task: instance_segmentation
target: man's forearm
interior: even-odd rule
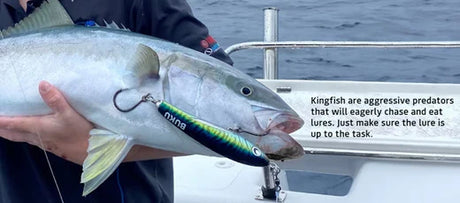
[[[69,161],[82,165],[87,155],[89,132],[94,126],[88,121],[74,110],[68,103],[58,89],[45,81],[40,84],[40,93],[47,105],[52,109],[53,113],[48,115],[38,116],[8,117],[2,117],[0,114],[0,136],[11,141],[20,142],[26,142],[30,144],[44,149],[52,153]],[[173,156],[180,156],[182,154],[136,145],[131,150],[123,161],[135,161],[153,159],[169,158]],[[39,136],[43,139],[41,142]]]

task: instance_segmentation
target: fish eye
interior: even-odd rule
[[[243,87],[242,87],[240,91],[242,95],[243,94],[245,96],[249,96],[251,95],[253,91],[252,88],[245,86]]]
[[[254,147],[252,148],[252,152],[255,156],[259,156],[258,157],[262,155],[261,151],[259,151],[261,150],[256,147]]]

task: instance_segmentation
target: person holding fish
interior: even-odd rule
[[[275,93],[253,78],[229,65],[231,61],[208,33],[206,27],[194,18],[186,2],[182,0],[160,1],[118,1],[42,0],[27,1],[0,0],[0,34],[0,136],[16,143],[0,139],[0,196],[4,201],[27,202],[36,200],[53,201],[68,199],[75,201],[146,202],[173,202],[173,191],[172,156],[187,154],[196,154],[225,157],[244,164],[261,167],[269,166],[269,159],[276,160],[292,159],[304,155],[303,147],[288,134],[300,128],[304,123],[297,113]],[[49,159],[45,151],[45,158],[40,154],[40,150],[25,143],[37,146],[54,154]],[[13,27],[5,28],[13,23],[17,23]]]
[[[0,136],[6,139],[0,139],[0,201],[5,202],[58,202],[59,198],[45,159],[40,149],[42,143],[47,151],[52,153],[49,158],[64,199],[73,202],[173,202],[173,184],[172,161],[171,157],[180,154],[172,152],[137,145],[133,147],[115,173],[110,176],[97,190],[85,197],[81,196],[82,186],[80,182],[81,165],[87,155],[89,132],[94,126],[71,107],[60,91],[48,82],[41,82],[38,89],[44,101],[54,113],[43,116],[13,117],[0,117]],[[140,33],[155,36],[196,50],[217,58],[231,65],[231,60],[208,33],[207,28],[193,16],[190,8],[185,0],[131,1],[98,0],[92,1],[69,0],[61,0],[62,4],[74,22],[86,26],[100,25],[105,26],[116,26]],[[18,23],[42,4],[43,0],[0,0],[0,31]]]

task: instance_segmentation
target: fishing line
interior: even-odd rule
[[[40,143],[41,146],[46,158],[47,162],[49,168],[55,184],[57,190],[61,201],[61,203],[64,203],[64,200],[61,192],[56,178],[53,170],[48,156],[40,134],[38,134],[39,139]]]

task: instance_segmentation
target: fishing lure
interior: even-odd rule
[[[269,160],[265,154],[260,149],[244,138],[232,132],[196,118],[195,117],[164,101],[160,100],[156,100],[149,94],[143,96],[141,101],[140,101],[134,106],[128,109],[122,109],[115,103],[116,96],[123,90],[119,90],[114,96],[114,105],[119,111],[128,112],[134,109],[141,103],[149,101],[155,104],[158,110],[163,116],[167,120],[179,129],[203,145],[215,152],[223,156],[238,162],[254,166],[266,166],[269,164]]]

